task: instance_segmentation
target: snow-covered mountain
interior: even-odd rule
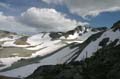
[[[76,53],[75,52],[74,56],[71,57],[70,60],[75,61],[80,61],[86,59],[84,58],[88,58],[94,55],[94,54],[97,50],[102,49],[106,46],[112,45],[113,47],[119,45],[120,45],[120,21],[119,21],[114,24],[113,25],[110,29],[104,30],[97,33],[91,35],[87,40],[82,43],[77,45],[79,48],[78,52],[77,50]]]
[[[53,65],[67,63],[74,61],[78,61],[82,60],[87,57],[89,57],[93,55],[93,52],[97,52],[96,51],[104,46],[104,42],[104,41],[108,40],[107,41],[105,44],[106,45],[107,45],[117,40],[117,44],[116,45],[120,43],[118,42],[120,37],[119,35],[120,31],[114,27],[112,29],[100,28],[92,28],[83,26],[79,26],[74,29],[66,32],[49,32],[51,33],[46,32],[42,32],[38,34],[31,36],[24,36],[15,34],[9,35],[13,37],[11,38],[7,36],[3,37],[0,38],[0,61],[0,75],[3,75],[13,77],[26,77],[34,72],[39,66],[48,65]],[[115,28],[115,31],[113,30]]]
[[[116,46],[120,44],[120,28],[117,27],[120,27],[120,22],[119,25],[114,25],[112,29],[110,29],[105,32],[98,38],[94,41],[90,42],[84,49],[81,53],[76,60],[79,60],[77,61],[82,60],[82,57],[89,57],[93,55],[94,53],[95,52],[100,49],[103,48],[108,45],[112,43],[114,43],[113,46]],[[87,52],[87,56],[86,54]]]
[[[29,75],[39,66],[43,65],[47,65],[51,64],[54,65],[58,64],[62,64],[68,60],[74,53],[70,53],[73,51],[79,48],[77,47],[73,49],[70,48],[73,44],[78,43],[82,43],[90,36],[100,31],[98,30],[94,30],[91,28],[90,28],[83,26],[79,26],[74,29],[66,32],[42,32],[38,34],[31,36],[20,35],[13,33],[8,32],[8,33],[5,31],[1,31],[0,46],[0,74],[3,75],[11,76],[15,77],[22,76],[20,77],[25,77]],[[32,70],[25,70],[27,69],[31,68],[30,69]],[[25,73],[20,73],[23,72]]]
[[[75,44],[70,47],[73,48],[77,48],[72,52],[70,53],[72,54],[69,58],[64,64],[52,65],[46,65],[38,67],[31,75],[25,78],[26,79],[119,79],[120,77],[120,70],[119,72],[120,66],[120,20],[113,25],[111,29],[109,29],[106,31],[99,32],[90,36],[87,40],[80,44]],[[65,51],[64,53],[66,53]]]

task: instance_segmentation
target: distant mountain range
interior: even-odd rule
[[[49,32],[51,33],[46,32],[42,32],[38,34],[32,36],[18,35],[18,34],[5,31],[0,31],[0,75],[5,76],[20,78],[22,78],[26,77],[26,79],[120,79],[119,74],[118,70],[120,61],[119,59],[120,55],[119,56],[120,48],[120,21],[117,21],[109,30],[105,27],[98,28],[94,28],[83,26],[79,26],[72,30],[65,32]]]

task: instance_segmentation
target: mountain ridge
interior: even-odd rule
[[[37,53],[31,53],[32,56],[30,57],[21,57],[16,59],[14,56],[13,59],[9,65],[7,65],[7,68],[3,68],[5,67],[2,68],[6,70],[4,72],[0,72],[0,75],[2,75],[14,77],[26,77],[31,74],[33,73],[34,75],[34,69],[35,71],[39,67],[45,66],[48,67],[50,67],[46,65],[53,65],[53,67],[57,65],[58,64],[60,64],[60,68],[62,64],[67,66],[68,65],[71,63],[80,62],[90,58],[99,50],[109,45],[116,46],[120,44],[120,38],[119,34],[120,34],[119,28],[117,28],[114,32],[115,25],[114,28],[109,29],[103,28],[105,27],[99,28],[92,28],[79,26],[74,29],[64,33],[62,32],[53,32],[49,33],[43,32],[29,37],[23,36],[17,36],[13,38],[15,39],[8,39],[13,41],[11,42],[12,41],[3,42],[5,43],[1,46],[7,47],[12,46],[13,48],[15,47],[19,48],[19,47],[30,51],[32,50]],[[22,42],[18,40],[18,45],[13,43],[18,39],[21,40],[21,38],[24,38],[23,41],[28,43],[28,46],[27,44],[23,45],[22,43],[20,46],[19,42]],[[5,62],[10,61],[10,59],[3,58],[1,63]],[[20,67],[18,63],[22,63]],[[46,56],[45,58],[41,59],[41,57],[43,57]],[[28,63],[28,61],[31,61],[31,63]],[[46,55],[51,54],[50,56],[49,56]],[[32,69],[28,71],[27,71],[28,69]],[[59,50],[60,51],[55,51],[55,50]],[[15,56],[18,54],[14,54]],[[62,48],[63,46],[63,49],[59,49]],[[2,61],[5,60],[7,61]],[[15,60],[17,61],[12,61]],[[25,73],[20,73],[23,72]],[[43,79],[45,78],[40,78]],[[54,55],[53,53],[54,51]],[[74,68],[74,64],[73,67]],[[72,70],[74,71],[74,69]],[[119,25],[119,22],[118,23]]]
[[[101,47],[96,50],[92,51],[92,54],[93,55],[88,56],[89,52],[91,52],[91,51],[86,52],[85,54],[83,59],[78,59],[77,61],[73,61],[69,63],[63,64],[53,65],[49,65],[41,66],[37,69],[29,76],[24,79],[33,79],[31,78],[40,79],[118,79],[120,78],[119,74],[120,75],[119,69],[120,65],[119,66],[120,62],[119,60],[120,54],[120,35],[119,37],[120,31],[118,27],[119,27],[120,21],[118,21],[116,27],[116,22],[111,29],[104,32],[102,34],[97,40],[93,41],[94,44],[94,41],[96,45],[101,46]],[[90,47],[91,42],[86,46]],[[98,44],[96,41],[100,40]],[[78,44],[77,46],[79,46]],[[87,48],[86,50],[88,50]]]

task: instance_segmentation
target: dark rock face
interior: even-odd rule
[[[76,30],[72,30],[68,31],[62,35],[65,36],[66,38],[70,35],[74,35],[75,31]]]
[[[29,43],[27,43],[27,40],[28,36],[23,36],[25,37],[22,37],[16,40],[14,43],[18,45],[29,45]]]
[[[83,26],[79,26],[77,27],[79,31],[82,31],[83,29],[82,30]]]
[[[90,29],[90,27],[84,26],[85,27],[81,26],[77,26],[74,30],[75,30],[79,33],[81,31],[83,31],[83,33],[87,33],[88,31],[86,30]]]
[[[112,27],[113,31],[116,31],[118,28],[120,31],[120,21],[116,21],[118,22],[114,23]]]
[[[100,44],[98,45],[103,47],[107,45],[107,42],[109,42],[109,38],[105,38],[99,43]]]
[[[59,39],[63,34],[62,32],[51,32],[49,35],[52,39],[53,40]]]

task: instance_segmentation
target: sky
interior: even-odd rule
[[[40,32],[62,31],[67,31],[72,29],[79,25],[85,26],[83,25],[94,27],[109,27],[109,29],[112,25],[114,23],[119,20],[120,20],[120,0],[0,0],[0,30],[5,30],[13,32],[30,34],[34,34]]]

